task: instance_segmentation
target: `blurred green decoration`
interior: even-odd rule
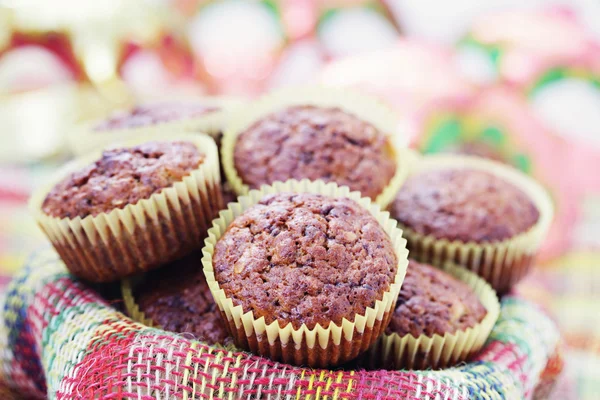
[[[458,48],[470,49],[475,50],[481,52],[487,56],[491,63],[494,67],[496,73],[500,73],[500,66],[501,58],[503,54],[503,50],[499,45],[491,44],[485,44],[476,40],[473,36],[468,35],[458,42]]]
[[[516,149],[509,136],[502,126],[492,121],[484,121],[474,116],[457,115],[448,113],[431,118],[425,128],[425,132],[419,145],[419,150],[425,154],[432,153],[449,152],[467,154],[489,158],[509,164],[528,174],[532,172],[531,158],[526,154]]]
[[[528,96],[532,97],[538,93],[542,89],[553,83],[557,82],[564,79],[579,79],[590,82],[594,86],[600,89],[600,75],[588,70],[580,68],[570,68],[566,66],[560,66],[548,70],[537,79],[533,83],[528,91]]]

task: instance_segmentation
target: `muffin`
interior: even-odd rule
[[[478,157],[485,158],[502,163],[509,164],[509,161],[506,157],[501,151],[490,144],[480,140],[481,141],[473,141],[461,143],[458,145],[449,147],[448,152],[452,153]]]
[[[185,258],[148,273],[132,287],[130,280],[123,280],[123,297],[128,313],[133,319],[150,326],[158,327],[171,332],[191,334],[197,339],[211,345],[216,344],[224,345],[230,343],[231,339],[206,282],[200,261],[201,257],[197,252]]]
[[[390,209],[391,213],[405,232],[412,258],[439,266],[449,261],[465,266],[484,277],[500,293],[505,293],[529,270],[534,256],[547,230],[552,214],[552,207],[547,193],[535,181],[513,168],[491,161],[473,157],[435,155],[423,157],[398,193]]]
[[[404,180],[407,172],[407,163],[397,130],[397,121],[392,112],[375,100],[361,97],[355,93],[335,90],[308,90],[285,91],[264,97],[242,112],[233,115],[231,124],[227,126],[223,139],[222,160],[227,179],[239,195],[251,189],[257,189],[265,184],[292,179],[321,180],[347,186],[383,206],[387,205]]]
[[[136,137],[168,131],[175,132],[201,132],[211,135],[215,140],[220,141],[223,126],[230,111],[239,105],[240,101],[227,98],[219,98],[205,97],[195,99],[162,101],[137,105],[131,109],[116,112],[103,119],[84,123],[76,127],[68,136],[68,141],[72,151],[77,155],[81,155],[93,150]]]
[[[116,129],[121,129],[136,128],[155,125],[163,123],[200,117],[220,111],[222,108],[215,105],[202,104],[201,102],[194,103],[172,102],[159,102],[153,104],[139,105],[127,112],[119,112],[112,115],[108,118],[94,125],[93,130],[96,132],[109,132]]]
[[[62,172],[54,183],[36,193],[31,200],[31,208],[38,222],[72,273],[91,282],[107,282],[152,269],[200,249],[210,223],[222,206],[217,151],[213,140],[208,135],[180,135],[156,136],[150,141],[133,141],[121,147],[108,149],[74,161]]]
[[[326,367],[340,364],[355,357],[375,340],[387,325],[408,261],[403,239],[392,221],[367,199],[331,183],[291,181],[263,187],[263,191],[251,191],[249,197],[241,197],[239,203],[232,203],[215,223],[206,242],[203,259],[207,280],[237,346],[278,361],[314,367]]]
[[[381,193],[395,174],[396,167],[395,156],[386,135],[369,123],[362,121],[354,115],[335,107],[318,107],[310,105],[297,105],[288,107],[262,118],[238,136],[234,153],[235,167],[242,181],[251,188],[258,188],[263,184],[295,178],[321,179],[350,187],[373,199]]]
[[[486,314],[486,310],[477,296],[468,285],[449,274],[426,264],[422,264],[410,259],[406,275],[403,282],[392,318],[386,330],[387,334],[396,333],[401,336],[410,335],[416,338],[422,335],[431,336],[435,334],[442,336],[447,332],[454,333],[458,330],[465,330],[474,326],[482,321]]]
[[[443,270],[410,260],[391,321],[384,334],[370,350],[366,357],[371,363],[370,367],[393,369],[407,368],[412,369],[443,368],[465,360],[481,348],[489,334],[499,314],[499,303],[495,293],[483,279],[461,267],[446,265]]]

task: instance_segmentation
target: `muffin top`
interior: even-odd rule
[[[467,155],[490,159],[499,162],[503,163],[507,163],[507,160],[500,150],[489,144],[483,141],[470,141],[472,142],[461,143],[460,145],[452,147],[448,149],[451,153]]]
[[[268,196],[236,218],[216,245],[213,260],[216,279],[227,296],[236,306],[240,304],[245,312],[252,311],[256,320],[263,316],[268,325],[277,319],[281,328],[291,322],[295,330],[305,324],[310,330],[318,324],[326,328],[331,321],[339,325],[344,317],[352,322],[356,314],[363,314],[379,300],[392,284],[397,270],[397,259],[390,238],[372,215],[353,200],[346,198],[331,198],[315,194],[282,193]]]
[[[386,330],[386,334],[397,333],[402,336],[410,334],[415,338],[423,334],[431,338],[434,334],[443,335],[447,332],[452,333],[472,327],[483,320],[487,312],[477,296],[468,285],[445,272],[428,265],[410,260],[406,275],[401,288],[394,313]]]
[[[101,158],[95,162],[71,174],[54,186],[43,202],[42,211],[48,215],[58,218],[70,218],[92,216],[118,208],[123,208],[129,204],[134,204],[180,181],[203,162],[205,157],[193,142],[183,141],[174,142],[148,142],[134,147],[113,149],[104,151]]]
[[[359,191],[365,196],[375,199],[389,183],[395,174],[396,165],[394,152],[387,136],[372,125],[338,108],[325,108],[305,105],[289,107],[262,118],[239,135],[234,150],[234,159],[235,167],[242,181],[253,189],[277,181],[285,181],[291,178],[332,181]]]
[[[148,126],[189,118],[197,117],[220,110],[214,106],[209,106],[199,103],[171,102],[161,102],[152,104],[135,106],[131,111],[115,113],[107,119],[101,122],[94,127],[94,131],[108,131],[116,129],[133,128]]]
[[[412,176],[406,181],[392,205],[391,214],[403,225],[420,234],[433,236],[438,239],[457,240],[464,242],[484,242],[499,241],[510,238],[531,228],[539,219],[539,211],[529,197],[514,185],[491,173],[473,169],[459,169],[455,168],[423,171]]]
[[[145,316],[166,330],[179,333],[192,333],[197,339],[212,344],[224,344],[229,336],[225,325],[205,279],[201,263],[201,254],[194,254],[181,260],[147,274],[144,284],[140,286],[134,295],[140,311],[144,312]]]

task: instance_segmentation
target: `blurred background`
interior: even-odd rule
[[[557,211],[556,220],[535,271],[517,290],[546,308],[560,325],[564,339],[563,351],[553,362],[564,370],[550,396],[555,399],[600,399],[600,2],[596,0],[547,1],[539,0],[455,0],[449,3],[432,0],[104,0],[95,2],[71,0],[0,0],[0,283],[5,284],[30,252],[46,243],[27,212],[26,203],[31,190],[71,156],[65,138],[77,122],[101,117],[136,103],[180,96],[229,95],[249,99],[276,87],[314,83],[335,86],[351,86],[377,95],[392,104],[400,118],[399,132],[411,146],[425,153],[449,151],[475,154],[506,162],[539,179],[551,191]]]

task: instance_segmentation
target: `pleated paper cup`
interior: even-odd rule
[[[445,368],[467,360],[482,348],[499,316],[500,306],[496,293],[487,282],[475,274],[462,267],[448,263],[442,269],[463,282],[471,288],[487,311],[482,321],[470,328],[442,335],[436,334],[432,336],[422,335],[415,337],[410,334],[386,333],[380,337],[364,356],[363,360],[370,368],[397,369],[436,369]]]
[[[339,187],[334,183],[325,183],[321,181],[297,180],[289,180],[284,183],[276,182],[270,186],[264,186],[259,190],[251,190],[247,196],[241,196],[236,203],[230,203],[227,210],[221,211],[219,218],[215,220],[206,240],[202,260],[208,285],[237,346],[274,360],[297,365],[307,365],[311,367],[325,367],[338,365],[354,358],[367,349],[382,334],[389,323],[408,264],[406,243],[395,221],[368,198],[361,197],[359,192],[352,192],[346,187]],[[303,193],[313,193],[335,198],[346,197],[355,201],[373,215],[390,238],[398,260],[397,273],[388,291],[378,300],[373,308],[368,307],[364,315],[354,315],[352,320],[344,319],[339,325],[331,321],[326,327],[318,324],[311,330],[304,324],[296,330],[291,323],[281,326],[277,320],[267,325],[264,316],[256,320],[252,311],[244,310],[241,305],[235,305],[220,286],[215,277],[213,265],[213,255],[216,244],[233,220],[269,194],[286,192]]]
[[[139,306],[135,300],[134,291],[141,283],[142,285],[145,280],[143,276],[139,276],[134,278],[126,278],[121,281],[121,291],[126,313],[131,318],[135,321],[150,327],[155,327],[160,329],[164,329],[160,325],[156,324],[152,319],[146,317],[144,312],[140,310]]]
[[[221,151],[223,168],[227,180],[238,195],[248,194],[250,188],[240,177],[235,166],[234,157],[234,151],[238,136],[256,122],[273,113],[291,106],[302,105],[311,105],[319,107],[336,107],[354,115],[360,119],[371,124],[387,136],[395,156],[396,166],[396,173],[375,200],[383,209],[391,202],[405,180],[410,166],[410,157],[405,156],[406,148],[406,140],[399,131],[399,122],[393,110],[378,99],[346,89],[341,89],[315,87],[299,89],[286,89],[266,95],[242,110],[231,115],[231,119],[224,131]]]
[[[124,279],[121,282],[121,292],[124,304],[126,314],[133,320],[146,326],[165,330],[162,326],[146,315],[140,308],[136,300],[135,292],[138,288],[143,287],[146,283],[147,274],[144,274]],[[213,343],[210,345],[214,347],[225,348],[232,351],[237,350],[233,344],[232,340],[229,336],[223,343]],[[175,332],[179,333],[183,334],[183,332]]]
[[[209,107],[219,107],[219,110],[195,117],[184,118],[138,127],[99,130],[95,130],[96,126],[111,116],[81,123],[70,130],[67,136],[67,142],[73,154],[78,155],[84,155],[95,149],[103,148],[109,145],[133,138],[142,137],[149,134],[159,134],[163,132],[190,132],[205,133],[212,136],[215,140],[219,140],[225,124],[231,112],[241,105],[242,101],[236,98],[218,97],[203,97],[192,99],[188,98],[178,99],[184,103],[194,102]]]
[[[222,205],[217,149],[213,139],[207,135],[167,132],[162,134],[149,135],[121,143],[118,147],[130,147],[150,141],[173,141],[182,140],[194,143],[205,156],[203,163],[180,181],[134,204],[93,216],[69,218],[56,218],[42,212],[42,205],[47,195],[56,184],[72,173],[100,159],[102,152],[98,151],[77,159],[67,165],[50,184],[37,191],[30,200],[30,209],[38,224],[54,246],[68,268],[74,275],[92,282],[109,282],[155,268],[165,263],[173,261],[201,248],[212,219],[216,217]]]
[[[532,266],[536,254],[549,229],[554,213],[551,199],[545,189],[533,179],[512,167],[493,161],[477,157],[440,154],[422,156],[411,171],[412,175],[426,170],[449,169],[456,168],[481,170],[495,175],[523,191],[532,201],[539,213],[538,221],[526,231],[506,240],[487,242],[472,242],[452,241],[418,233],[399,222],[407,241],[411,257],[418,261],[440,267],[449,261],[463,266],[476,273],[490,283],[499,294],[505,294],[521,279],[528,273]]]

